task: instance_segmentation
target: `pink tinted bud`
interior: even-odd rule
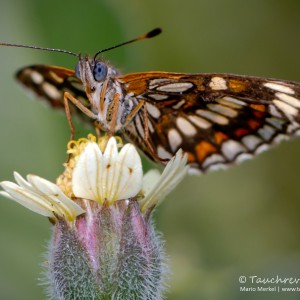
[[[165,262],[165,256],[160,236],[155,230],[152,222],[141,213],[139,205],[135,199],[117,201],[112,205],[107,206],[92,202],[92,208],[87,206],[85,215],[79,216],[73,226],[63,220],[59,220],[55,225],[52,242],[49,253],[50,268],[48,274],[51,285],[51,294],[61,299],[162,299],[165,288],[165,282],[168,272]]]

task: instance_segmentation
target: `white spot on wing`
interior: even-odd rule
[[[239,104],[235,102],[238,101],[238,102],[240,101],[236,99],[231,97],[225,97],[223,98],[216,99],[216,102],[220,103],[220,104],[228,106],[232,108],[238,109],[242,108],[245,104],[246,103],[242,104]],[[228,98],[234,100],[234,102],[230,100],[229,102]],[[226,98],[228,99],[225,99]]]
[[[293,133],[299,128],[299,124],[295,122],[292,122],[292,123],[288,125],[287,130],[288,133]]]
[[[157,87],[157,90],[165,92],[176,92],[180,93],[185,91],[194,86],[193,85],[193,84],[189,82],[179,82],[175,83],[172,83]]]
[[[152,123],[149,119],[148,121],[148,127],[151,133],[153,133],[154,132],[154,128]]]
[[[212,123],[211,123],[205,119],[201,117],[193,115],[189,115],[191,116],[188,116],[188,119],[194,124],[198,127],[201,128],[206,129],[212,126]]]
[[[257,148],[255,152],[255,154],[260,154],[266,151],[270,148],[270,146],[266,144],[263,144]]]
[[[254,135],[246,135],[248,136],[244,136],[242,139],[243,144],[250,150],[252,151],[256,149],[258,146],[259,145],[263,142],[262,139]]]
[[[274,99],[273,102],[276,106],[288,116],[296,116],[298,112],[298,110],[297,109],[282,101],[277,99]]]
[[[137,114],[135,118],[135,122],[137,129],[138,132],[141,137],[144,138],[144,129],[141,122],[140,116]]]
[[[227,169],[227,165],[225,164],[220,163],[212,165],[207,168],[207,171],[212,171],[225,170]]]
[[[283,128],[283,124],[285,123],[282,119],[271,117],[270,118],[266,118],[266,121],[274,127],[281,130]]]
[[[207,168],[210,165],[218,163],[223,163],[225,161],[223,156],[222,156],[218,154],[213,154],[211,155],[204,160],[203,165],[202,163],[203,168]]]
[[[198,109],[197,111],[196,109],[196,114],[197,114],[203,117],[221,125],[227,125],[229,122],[229,120],[225,117],[211,111],[202,109]]]
[[[300,103],[299,99],[298,99],[294,97],[283,93],[277,92],[275,95],[277,98],[287,103],[288,104],[297,108],[300,108]]]
[[[236,141],[232,140],[227,140],[222,144],[221,149],[227,159],[231,161],[232,160],[239,154],[243,152],[246,152],[246,148],[243,145]]]
[[[276,132],[274,128],[268,125],[264,125],[263,127],[258,130],[259,135],[266,141],[268,141],[272,138],[275,133]]]
[[[182,117],[178,117],[176,120],[176,124],[178,128],[179,128],[181,132],[188,136],[192,136],[196,134],[197,132],[196,128],[188,121],[184,118]]]
[[[36,84],[40,84],[44,81],[44,77],[38,72],[34,70],[32,70],[32,72],[30,74],[31,80]]]
[[[62,97],[62,93],[54,86],[51,84],[47,82],[43,82],[41,85],[41,86],[43,90],[47,96],[53,99],[60,99]]]
[[[189,175],[193,175],[197,176],[202,174],[202,172],[196,167],[191,167],[188,169],[188,173]]]
[[[185,105],[185,100],[182,100],[180,101],[174,105],[173,104],[172,108],[177,109],[179,109],[184,103]]]
[[[239,99],[234,98],[229,96],[227,96],[223,97],[224,100],[232,103],[238,105],[242,106],[246,106],[247,104],[243,101]]]
[[[294,90],[289,87],[285,86],[281,84],[270,82],[268,82],[263,84],[264,86],[273,90],[281,92],[290,94],[294,94],[295,93]]]
[[[236,163],[240,163],[242,162],[253,158],[253,155],[249,153],[243,153],[239,155],[238,155],[235,160]]]
[[[173,152],[175,152],[178,148],[179,144],[180,146],[182,142],[182,138],[179,133],[176,129],[173,128],[168,131],[168,138],[170,147]]]
[[[213,111],[228,117],[234,118],[235,117],[238,115],[237,111],[231,108],[218,104],[215,104],[211,103],[207,105],[208,108]]]
[[[226,80],[220,77],[213,77],[210,82],[209,85],[212,90],[226,90],[227,88]]]
[[[158,94],[149,94],[148,96],[153,99],[159,101],[164,100],[168,98],[168,95]]]
[[[276,144],[281,143],[281,142],[289,139],[290,138],[286,135],[282,134],[278,134],[273,140],[274,143]]]
[[[157,152],[158,156],[162,159],[170,159],[172,156],[173,155],[160,145],[157,148]]]
[[[154,88],[159,84],[166,82],[170,82],[170,79],[168,78],[156,78],[158,79],[154,79],[150,81],[149,86],[150,89]]]
[[[153,118],[157,119],[159,118],[161,114],[159,109],[155,106],[149,103],[146,103],[146,107],[148,112]]]
[[[282,115],[275,106],[275,105],[270,104],[269,106],[269,110],[270,114],[271,114],[275,117],[282,118]]]

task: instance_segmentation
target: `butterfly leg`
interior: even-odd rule
[[[98,138],[101,138],[101,129],[100,125],[98,121],[95,121],[93,124]]]
[[[119,105],[120,95],[117,93],[115,93],[113,99],[112,115],[111,124],[110,130],[109,130],[108,135],[109,139],[114,134],[115,130],[117,117],[118,113]]]
[[[108,80],[105,80],[103,84],[103,86],[101,90],[100,97],[100,110],[103,110],[104,108],[104,102],[107,88]],[[92,104],[93,102],[93,100],[89,98],[89,99]],[[87,93],[88,97],[89,97],[89,93]]]
[[[64,96],[64,101],[65,109],[67,117],[68,122],[71,130],[71,140],[73,140],[75,135],[75,129],[73,125],[72,118],[68,101],[70,101],[79,109],[85,114],[89,117],[93,119],[96,119],[97,117],[94,113],[84,106],[82,103],[69,93],[65,91]]]
[[[124,127],[127,125],[144,105],[145,103],[145,101],[141,100],[143,101],[140,101],[128,115],[126,118],[124,125]]]
[[[67,96],[66,94],[68,93],[65,93],[64,96],[64,100],[65,110],[68,122],[71,132],[70,140],[73,140],[75,135],[75,130],[73,125],[72,118],[69,105]]]

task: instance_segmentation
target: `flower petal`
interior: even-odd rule
[[[40,177],[33,175],[27,175],[28,183],[22,176],[15,172],[15,177],[19,185],[12,182],[5,181],[0,184],[5,191],[6,192],[0,192],[0,194],[10,199],[15,201],[29,209],[44,216],[50,217],[54,217],[57,215],[71,221],[75,219],[79,215],[85,212],[82,208],[73,201],[64,195],[58,186]]]
[[[58,194],[61,191],[57,185],[45,179],[35,175],[30,174],[28,175],[27,176],[27,180],[29,184],[33,187],[35,192],[39,192],[42,195],[54,195]]]
[[[91,200],[95,200],[101,204],[106,200],[110,203],[122,199],[124,199],[136,196],[140,190],[142,185],[142,167],[140,158],[134,146],[129,144],[125,145],[119,153],[118,152],[117,143],[115,138],[110,138],[108,142],[103,155],[96,143],[89,143],[80,155],[73,171],[72,182],[73,191],[75,196]]]
[[[39,195],[36,194],[19,186],[14,183],[6,181],[2,182],[1,183],[1,187],[10,195],[9,199],[12,199],[20,204],[25,207],[37,213],[47,217],[53,217],[53,210],[51,206],[47,203],[40,199]]]
[[[72,177],[72,187],[74,195],[77,197],[98,201],[102,201],[101,190],[98,185],[102,172],[103,174],[102,165],[102,154],[97,144],[95,143],[88,143],[87,145],[80,155],[74,169]]]
[[[115,190],[112,196],[113,196],[114,200],[127,199],[136,196],[141,189],[142,185],[143,174],[141,160],[139,155],[137,151],[134,146],[130,144],[126,144],[122,149],[119,154],[116,169],[117,173],[116,179],[114,182],[115,186]]]
[[[119,156],[118,151],[116,139],[114,137],[110,138],[108,142],[103,156],[102,167],[102,172],[100,177],[100,181],[98,184],[99,189],[101,193],[103,200],[108,200],[108,201],[112,200],[112,198],[115,192],[115,188],[116,178],[118,175],[120,171],[119,171],[117,166],[118,154]]]
[[[103,155],[107,158],[112,158],[116,159],[118,155],[118,149],[116,139],[113,137],[111,137],[108,141]]]
[[[4,191],[0,191],[0,195],[2,195],[2,196],[7,198],[11,200],[14,200],[14,198],[9,195],[11,194],[8,194],[8,193]]]
[[[189,167],[186,165],[187,161],[187,155],[182,153],[184,152],[180,148],[176,154],[168,163],[157,183],[152,187],[151,191],[146,194],[144,199],[140,200],[140,205],[143,212],[150,207],[157,206],[165,197],[185,176]]]
[[[22,187],[33,191],[34,189],[31,185],[31,184],[26,181],[18,172],[14,172],[13,174],[14,174],[15,181],[16,181],[18,185]]]
[[[145,197],[151,192],[152,188],[157,184],[160,178],[161,174],[157,169],[151,169],[144,175],[143,180],[142,190]]]

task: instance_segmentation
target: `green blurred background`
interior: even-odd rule
[[[134,37],[160,25],[164,31],[162,35],[150,41],[139,42],[107,53],[106,57],[124,72],[155,70],[187,72],[226,72],[279,78],[300,81],[300,2],[296,0],[209,1],[199,0],[158,0],[146,1],[94,0],[80,1],[0,0],[0,41],[12,42],[68,49],[72,51],[93,53],[98,50]],[[157,227],[164,233],[172,271],[168,299],[299,299],[299,293],[251,293],[239,292],[238,276],[243,275],[300,277],[300,198],[299,194],[300,140],[294,140],[228,171],[221,171],[198,177],[188,177],[166,200],[156,213]],[[0,52],[0,180],[12,180],[12,171],[17,170],[23,175],[34,173],[53,181],[62,171],[62,164],[65,159],[65,144],[70,136],[66,118],[35,101],[18,86],[13,78],[14,71],[23,66],[38,63],[59,65],[74,68],[76,61],[67,55],[30,50],[1,47]],[[46,263],[43,255],[50,235],[51,225],[46,219],[27,210],[1,197],[0,209],[0,300],[44,299],[43,287],[38,286],[42,264]],[[81,128],[79,133],[84,136],[87,132]]]

